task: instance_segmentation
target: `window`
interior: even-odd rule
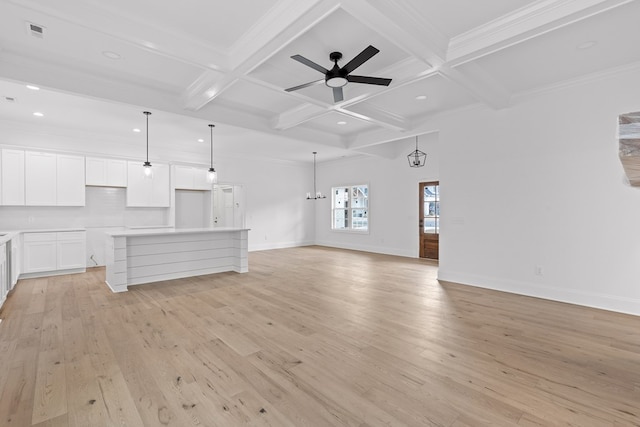
[[[353,185],[355,186],[336,187],[332,188],[332,230],[348,230],[365,232],[368,231],[368,185]]]

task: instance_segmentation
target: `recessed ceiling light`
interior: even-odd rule
[[[43,113],[39,112],[34,112],[33,115],[39,117],[43,117],[44,115]]]
[[[201,143],[204,142],[204,141],[205,140],[201,139],[196,140]]]
[[[340,125],[345,125],[348,123],[345,121],[338,121],[337,124]]]
[[[138,133],[142,131],[138,128],[134,128],[133,131],[133,132]]]
[[[427,96],[425,95],[419,95],[415,97],[415,99],[420,101],[422,100],[426,100],[427,98]]]
[[[109,51],[103,51],[102,54],[106,57],[110,59],[116,60],[121,58],[121,55],[115,52]]]
[[[577,49],[582,50],[588,49],[594,47],[597,43],[596,41],[590,40],[592,41],[587,41],[580,44],[576,46]]]
[[[37,91],[41,89],[40,88],[36,86],[32,85],[26,85],[27,88],[31,90]]]

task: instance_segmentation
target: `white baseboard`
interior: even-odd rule
[[[315,245],[316,243],[312,241],[285,242],[268,242],[257,244],[251,242],[251,239],[249,239],[249,245],[248,250],[249,252],[267,250],[276,249],[280,249],[298,247]]]
[[[495,290],[550,300],[612,311],[640,316],[640,299],[630,298],[594,292],[590,292],[576,289],[569,289],[561,286],[509,280],[449,271],[444,271],[441,267],[438,272],[438,280],[452,282],[477,287]]]
[[[375,253],[398,256],[413,258],[417,257],[416,253],[410,250],[398,248],[394,248],[385,246],[377,246],[353,244],[349,244],[327,241],[319,241],[314,243],[315,245],[324,246],[342,249],[355,250],[359,251]]]

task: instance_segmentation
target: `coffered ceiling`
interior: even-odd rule
[[[396,148],[417,135],[434,131],[433,119],[439,114],[480,103],[497,110],[509,107],[516,97],[562,85],[585,76],[610,72],[639,65],[640,51],[632,44],[640,38],[640,0],[270,0],[200,1],[62,0],[47,2],[34,0],[0,0],[0,91],[0,95],[18,100],[0,102],[0,119],[5,126],[44,127],[50,132],[101,136],[89,140],[126,144],[140,140],[129,131],[143,124],[142,109],[153,111],[158,143],[196,153],[206,150],[207,122],[218,124],[216,143],[223,155],[256,155],[291,160],[310,160],[310,151],[317,150],[327,158],[364,153],[392,157],[402,154]],[[343,54],[342,66],[371,44],[381,51],[359,67],[354,74],[393,79],[389,87],[348,82],[344,89],[344,101],[334,102],[332,89],[321,83],[289,93],[283,89],[324,78],[321,73],[290,58],[297,53],[329,70],[333,65],[328,55],[335,50]],[[38,94],[25,92],[23,85],[29,83],[42,87]],[[50,108],[46,116],[34,119],[31,110]],[[33,36],[30,23],[44,28],[42,37]]]

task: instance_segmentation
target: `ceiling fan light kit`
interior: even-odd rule
[[[342,52],[331,52],[329,56],[334,63],[333,67],[329,70],[314,62],[298,54],[291,56],[291,58],[299,62],[324,74],[324,79],[319,80],[288,88],[284,90],[290,92],[308,87],[324,82],[326,86],[333,89],[333,94],[334,102],[339,102],[344,100],[344,94],[342,88],[351,82],[356,83],[388,86],[393,79],[367,76],[363,76],[351,75],[350,73],[377,54],[380,50],[370,45],[361,52],[344,66],[340,67],[337,62],[343,57]]]

